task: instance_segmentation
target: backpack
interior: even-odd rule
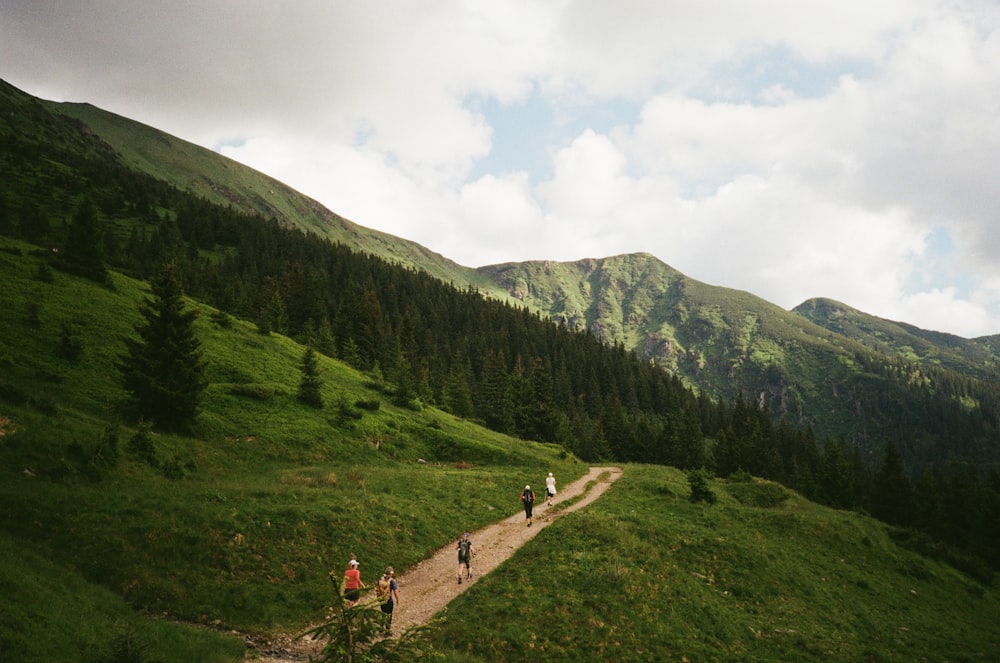
[[[465,539],[460,542],[459,547],[459,555],[461,560],[467,562],[469,561],[470,556],[469,552],[470,550],[471,542],[467,539]]]
[[[533,491],[529,490],[525,490],[522,495],[522,500],[526,503],[534,503],[534,495]]]
[[[390,599],[391,580],[384,575],[377,580],[376,589],[376,597],[380,603],[387,603]]]

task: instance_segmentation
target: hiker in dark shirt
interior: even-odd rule
[[[469,532],[465,532],[463,536],[459,539],[457,547],[458,553],[458,583],[462,584],[462,567],[465,566],[466,574],[466,580],[471,579],[471,558],[473,553],[472,548],[472,544]]]
[[[533,492],[530,488],[530,485],[526,485],[524,490],[521,495],[521,500],[523,503],[528,527],[532,525],[532,510],[535,497]]]

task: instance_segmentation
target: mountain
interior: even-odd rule
[[[0,660],[88,663],[119,661],[175,663],[266,659],[273,646],[336,614],[333,584],[350,558],[358,558],[369,585],[388,564],[405,575],[465,531],[475,532],[518,513],[520,487],[552,470],[562,487],[587,473],[586,466],[562,447],[509,438],[435,408],[400,405],[373,376],[327,356],[318,357],[325,408],[315,408],[296,397],[304,346],[191,299],[184,303],[193,310],[210,379],[196,431],[181,436],[119,421],[109,406],[122,398],[116,367],[124,337],[140,323],[149,285],[114,271],[106,284],[45,268],[50,252],[0,236],[0,403],[0,584]],[[496,661],[591,660],[596,652],[613,652],[615,660],[983,660],[1000,644],[1000,598],[989,571],[938,546],[913,544],[903,532],[864,514],[821,506],[778,484],[748,477],[716,478],[653,464],[627,464],[615,487],[585,509],[567,514],[564,501],[535,515],[553,522],[494,572],[477,575],[430,631],[431,643],[448,661]],[[976,533],[990,533],[990,511],[962,508],[963,526]],[[422,611],[428,605],[403,584],[401,609]],[[610,583],[632,601],[604,601],[593,589]]]
[[[355,556],[369,569],[412,567],[457,535],[453,505],[461,494],[462,529],[476,529],[518,509],[519,485],[549,469],[564,482],[582,474],[585,458],[638,461],[598,504],[556,523],[500,571],[475,581],[434,642],[456,660],[585,659],[595,651],[624,660],[665,658],[782,660],[980,658],[997,649],[995,571],[1000,565],[998,474],[979,470],[996,459],[999,403],[994,382],[940,367],[933,334],[921,363],[862,343],[863,313],[852,329],[838,333],[741,291],[707,286],[644,254],[565,263],[524,263],[469,270],[432,255],[425,271],[420,246],[353,226],[287,189],[255,195],[276,182],[120,117],[114,146],[94,129],[112,118],[95,109],[46,103],[0,85],[0,493],[0,580],[9,599],[0,604],[0,659],[59,661],[236,661],[268,634],[320,620],[333,599],[328,574]],[[181,434],[138,418],[121,375],[122,352],[149,310],[149,276],[167,262],[181,279],[206,368],[200,413]],[[758,404],[885,453],[873,472],[861,466],[858,451],[773,420]],[[310,356],[317,360],[322,407],[301,398]],[[913,482],[904,475],[900,455],[915,466],[963,460]],[[593,587],[610,579],[629,601],[594,601]],[[525,620],[510,620],[511,596],[532,595]],[[439,279],[449,276],[489,285],[490,291],[452,288]],[[747,394],[749,400],[695,397],[680,380],[707,394]],[[551,574],[526,573],[542,554]],[[172,144],[161,161],[150,140]],[[902,619],[886,638],[885,614]],[[558,628],[535,629],[555,614]]]
[[[740,396],[794,423],[811,427],[819,437],[841,438],[874,455],[888,438],[903,439],[905,448],[920,448],[920,463],[951,455],[951,440],[926,440],[928,430],[913,413],[927,412],[931,399],[976,412],[992,405],[1000,374],[1000,336],[970,340],[879,319],[827,300],[811,300],[790,312],[747,292],[702,284],[645,253],[566,262],[538,261],[466,268],[413,242],[358,225],[267,176],[206,149],[87,104],[45,102],[0,83],[0,130],[5,128],[10,152],[64,150],[48,160],[67,164],[71,159],[112,158],[131,172],[244,213],[263,216],[444,281],[506,302],[513,302],[575,330],[586,330],[607,344],[619,346],[659,366],[699,393],[728,402]],[[8,207],[21,208],[21,216],[58,214],[46,186],[43,162],[12,168],[14,176],[25,177],[21,189],[9,195]],[[1000,442],[988,439],[978,443],[978,458],[1000,458]],[[119,190],[142,189],[136,184],[121,184]],[[108,201],[109,209],[122,201]]]
[[[170,135],[157,129],[84,103],[57,103],[41,101],[41,105],[53,113],[75,119],[114,149],[122,164],[212,202],[268,218],[275,218],[284,223],[344,244],[356,250],[381,257],[392,263],[422,270],[443,281],[453,283],[458,287],[488,287],[473,269],[462,266],[414,242],[356,224],[332,212],[317,202],[275,179],[212,151]],[[7,86],[0,93],[10,95],[13,89]]]
[[[917,363],[942,367],[983,379],[996,380],[1000,371],[997,350],[1000,345],[1000,335],[983,337],[971,340],[947,333],[924,330],[909,324],[891,321],[864,313],[839,302],[823,298],[813,298],[795,307],[794,312],[829,330],[855,340],[874,350],[885,354],[905,357]]]
[[[694,389],[725,400],[742,396],[795,423],[811,426],[820,437],[842,437],[869,452],[877,451],[886,438],[923,439],[927,432],[907,423],[905,411],[926,409],[927,394],[913,387],[914,374],[939,382],[946,371],[966,379],[991,385],[998,383],[996,344],[990,338],[967,341],[951,335],[923,331],[908,325],[888,322],[825,300],[813,300],[789,312],[747,292],[708,285],[688,277],[646,253],[567,263],[539,262],[513,263],[480,269],[509,294],[551,318],[577,329],[587,329],[609,344],[620,344],[678,376]],[[912,365],[909,369],[885,369],[900,362]],[[960,396],[938,393],[947,400]]]

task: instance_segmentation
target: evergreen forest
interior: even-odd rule
[[[1000,568],[1000,471],[995,463],[1000,435],[1000,389],[997,384],[859,349],[853,358],[867,375],[901,375],[913,388],[869,391],[870,410],[891,417],[898,433],[869,441],[877,456],[837,436],[819,438],[810,427],[771,411],[751,397],[717,398],[691,387],[677,375],[623,347],[466,286],[451,283],[301,229],[285,218],[256,214],[221,205],[130,168],[84,124],[6,89],[0,102],[0,234],[33,244],[51,267],[109,286],[108,270],[154,282],[167,265],[183,294],[255,324],[261,335],[282,334],[384,380],[395,404],[417,409],[429,404],[497,431],[528,440],[556,443],[583,461],[662,464],[688,470],[703,468],[721,477],[746,474],[777,481],[815,501],[839,508],[863,510],[899,528],[899,539],[984,579]],[[950,440],[948,455],[928,454],[908,432],[919,429]],[[198,411],[195,402],[153,424],[178,428]],[[0,400],[17,396],[0,375]],[[72,353],[71,331],[65,348]]]

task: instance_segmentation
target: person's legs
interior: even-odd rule
[[[394,606],[393,600],[391,598],[380,607],[385,616],[385,635],[391,635],[391,625]]]

